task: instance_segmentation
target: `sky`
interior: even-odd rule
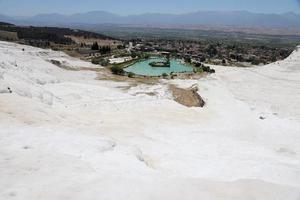
[[[300,13],[300,0],[0,0],[0,14],[3,14],[13,16],[30,16],[42,13],[52,13],[71,14],[99,10],[111,12],[122,15],[146,13],[152,12],[167,13],[182,13],[207,10],[213,11],[218,10],[226,11],[243,10],[260,13],[278,13],[291,12]]]

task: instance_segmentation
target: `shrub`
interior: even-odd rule
[[[134,78],[135,74],[133,72],[129,72],[128,75],[129,78]]]
[[[255,59],[250,63],[253,65],[259,65],[260,63],[261,62],[257,59]]]
[[[195,67],[201,67],[202,65],[202,63],[201,62],[197,62],[195,65]]]
[[[215,73],[215,70],[214,69],[210,69],[210,73]]]
[[[166,73],[164,73],[162,74],[163,78],[167,78],[168,76],[168,74]]]
[[[118,75],[124,75],[124,71],[122,67],[117,65],[113,65],[115,66],[111,67],[111,70],[113,74]]]
[[[201,68],[195,68],[193,69],[194,73],[203,73],[203,69]]]
[[[202,68],[204,72],[210,72],[210,67],[208,66],[204,66],[204,64]]]
[[[134,58],[138,57],[138,54],[136,52],[132,52],[131,55],[132,58]]]
[[[150,57],[150,55],[148,54],[144,54],[144,58],[147,59],[151,58]]]
[[[110,62],[106,59],[101,59],[99,63],[101,66],[107,66],[109,63]]]
[[[99,64],[99,60],[95,58],[93,58],[91,62],[94,64],[98,65]]]

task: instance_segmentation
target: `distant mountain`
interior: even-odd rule
[[[0,20],[0,26],[14,26],[14,25],[10,23],[2,22]]]
[[[69,16],[64,15],[60,14],[40,14],[38,15],[37,15],[33,17],[26,19],[27,18],[23,19],[23,20],[35,22],[39,22],[54,23],[62,22],[64,23],[68,21],[69,17]]]
[[[71,15],[53,14],[42,14],[27,18],[23,18],[22,20],[14,18],[9,18],[9,20],[4,20],[1,18],[8,19],[6,16],[0,16],[0,20],[17,23],[16,22],[25,24],[46,25],[64,25],[72,23],[81,24],[144,24],[154,25],[171,24],[201,25],[208,25],[212,26],[216,25],[229,26],[258,27],[268,27],[272,28],[285,27],[295,27],[300,28],[300,14],[291,13],[275,14],[267,14],[253,13],[245,11],[201,11],[192,13],[180,14],[170,14],[152,13],[137,15],[122,16],[104,11],[92,11],[94,12],[80,13]]]
[[[29,21],[37,23],[38,22],[54,23],[58,24],[75,23],[93,24],[106,23],[118,23],[122,18],[121,16],[115,15],[111,13],[102,11],[93,11],[95,12],[81,13],[75,14],[67,16],[68,15],[56,14],[42,14],[34,16],[30,18],[27,18],[26,21]]]
[[[0,13],[0,21],[3,22],[11,22],[12,19],[11,18],[4,15],[1,15]]]

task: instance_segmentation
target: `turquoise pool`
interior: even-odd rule
[[[150,59],[138,62],[124,69],[127,72],[131,72],[138,75],[149,76],[160,76],[165,73],[167,74],[171,74],[171,72],[178,73],[189,72],[193,72],[193,68],[181,63],[180,61],[174,59],[170,61],[171,65],[171,67],[152,67],[148,64],[154,61],[163,61],[163,59],[157,58],[152,58]]]

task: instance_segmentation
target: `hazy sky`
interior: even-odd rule
[[[98,10],[102,10],[112,12],[123,15],[130,14],[134,14],[150,12],[177,13],[181,13],[202,10],[246,10],[254,12],[271,13],[279,13],[292,11],[300,14],[300,0],[0,0],[0,14],[15,15],[32,15],[40,13],[57,13],[68,14]]]

